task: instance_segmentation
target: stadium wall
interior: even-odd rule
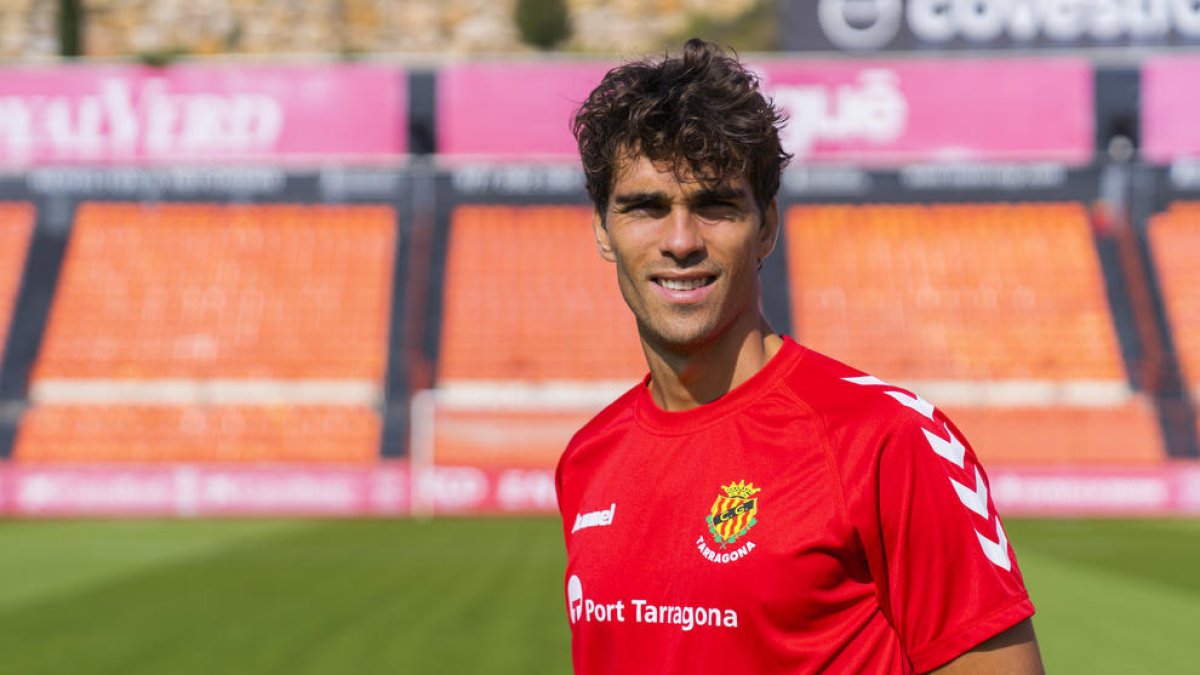
[[[446,325],[458,311],[445,290],[453,284],[452,234],[471,218],[524,218],[528,208],[568,214],[588,209],[566,119],[609,63],[536,62],[460,63],[423,71],[387,66],[180,66],[163,69],[88,66],[6,70],[0,142],[0,200],[30,204],[35,215],[0,361],[0,453],[11,458],[0,470],[0,510],[17,516],[298,514],[339,516],[552,511],[554,504],[551,451],[565,443],[570,424],[536,415],[546,400],[571,400],[580,391],[610,391],[614,382],[566,373],[556,379],[472,379],[471,370],[448,371]],[[385,205],[395,216],[384,367],[367,407],[381,426],[369,460],[349,463],[234,462],[43,462],[12,455],[32,411],[53,403],[37,395],[35,371],[81,204]],[[1153,218],[1200,191],[1192,125],[1180,122],[1182,85],[1200,65],[1181,56],[1148,60],[1133,84],[1143,93],[1134,134],[1124,100],[1131,79],[1073,56],[1011,59],[881,59],[841,61],[765,58],[756,62],[768,90],[791,115],[798,161],[785,176],[780,207],[1074,204],[1085,214],[1119,355],[1121,394],[1153,411],[1154,461],[1083,461],[989,462],[995,499],[1010,514],[1194,514],[1200,506],[1194,398],[1177,340],[1190,319],[1179,317],[1173,278],[1164,283],[1151,238]],[[450,391],[443,399],[471,400],[461,436],[485,439],[471,461],[446,462],[437,437],[418,453],[424,409],[413,418],[415,391]],[[786,233],[764,272],[765,310],[775,326],[804,337]],[[996,393],[976,382],[930,385],[953,410]],[[1115,137],[1145,142],[1142,158],[1110,153]],[[537,391],[520,415],[495,414],[532,389]],[[571,415],[586,415],[599,396],[576,400]],[[294,406],[295,389],[269,400],[257,403]],[[1061,405],[1058,393],[1031,399]],[[543,303],[543,321],[555,316]]]

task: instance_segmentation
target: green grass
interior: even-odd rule
[[[560,596],[563,556],[557,523],[550,519],[497,520],[355,521],[7,522],[0,529],[0,673],[162,675],[441,673],[469,674],[568,673],[568,637]],[[1196,673],[1200,667],[1200,521],[1012,521],[1006,524],[1039,612],[1035,622],[1050,673]]]
[[[1136,673],[1179,674],[1200,672],[1200,520],[1150,521],[1113,521],[1011,521],[1007,526],[1038,613],[1035,621],[1048,673],[1125,674]]]

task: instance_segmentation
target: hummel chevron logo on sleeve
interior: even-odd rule
[[[989,518],[988,499],[988,490],[978,467],[975,467],[975,478],[976,486],[973,490],[951,478],[951,482],[960,500],[965,506],[984,518]]]
[[[994,518],[997,539],[995,542],[976,530],[977,537],[985,555],[991,562],[1007,571],[1011,571],[1011,562],[1008,552],[1008,542],[998,516]]]
[[[965,507],[989,522],[995,521],[996,541],[976,529],[976,533],[983,553],[992,563],[1007,571],[1011,571],[1012,563],[1008,551],[1008,542],[998,515],[993,515],[990,510],[988,489],[978,466],[973,466],[975,478],[975,488],[969,487],[948,476],[948,478],[960,501]],[[965,444],[959,440],[947,424],[943,423],[943,427],[949,440],[932,431],[921,428],[932,452],[965,471]],[[917,395],[891,389],[884,392],[902,404],[933,421],[934,406]],[[893,387],[886,382],[871,376],[843,378],[847,382],[859,385]]]
[[[965,447],[950,430],[948,427],[944,427],[950,440],[946,441],[931,431],[925,429],[921,429],[929,443],[931,448],[935,453],[959,467],[963,469],[964,463]]]
[[[884,392],[902,404],[918,412],[932,421],[935,407],[930,403],[919,396],[903,391],[889,390]],[[872,376],[862,376],[860,377],[842,378],[846,381],[856,384],[868,386],[878,386],[893,387],[888,383]]]

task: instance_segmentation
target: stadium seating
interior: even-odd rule
[[[33,205],[26,203],[0,203],[0,363],[2,363],[8,333],[33,231],[35,215]]]
[[[415,414],[413,424],[416,437],[428,438],[413,449],[415,457],[435,456],[438,464],[509,467],[552,467],[573,433],[605,403],[644,375],[646,368],[633,319],[618,290],[613,267],[598,256],[590,224],[591,208],[578,206],[527,206],[465,205],[453,210],[446,267],[437,387],[444,392],[467,395],[468,405],[449,405],[441,397],[429,412]]]
[[[1092,464],[1148,465],[1163,462],[1164,450],[1153,406],[1146,397],[1136,396],[1119,405],[1098,407],[1055,405],[1041,406],[993,407],[944,405],[943,409],[963,432],[983,462],[989,466],[1061,464],[1087,465]]]
[[[1173,202],[1165,212],[1153,216],[1148,223],[1148,239],[1161,290],[1172,340],[1182,371],[1193,401],[1200,401],[1200,202]]]
[[[364,462],[376,457],[381,430],[377,410],[385,370],[396,228],[394,212],[388,207],[344,206],[168,204],[156,205],[86,203],[79,208],[30,389],[35,407],[23,419],[13,456],[23,462],[146,462],[177,461]]]
[[[795,332],[802,342],[892,382],[909,386],[950,410],[986,461],[999,464],[1092,461],[1135,463],[1161,461],[1164,449],[1152,406],[1129,391],[1086,208],[1078,203],[1018,204],[990,203],[953,205],[819,205],[791,207],[786,216],[786,236]]]
[[[465,380],[545,382],[552,381],[624,380],[634,382],[645,372],[644,358],[638,346],[634,322],[619,293],[613,269],[598,256],[590,226],[589,207],[515,207],[489,206],[461,206],[453,211],[444,292],[444,317],[441,335],[439,378],[443,386]]]
[[[1148,233],[1151,250],[1157,271],[1174,345],[1186,377],[1194,391],[1200,386],[1200,202],[1176,202],[1166,211],[1151,218]]]
[[[164,462],[225,463],[267,462],[292,463],[367,463],[376,459],[381,423],[377,414],[365,407],[335,406],[209,406],[124,405],[112,407],[60,405],[36,407],[24,418],[17,441],[16,459],[26,463],[160,463]]]
[[[386,345],[395,231],[394,215],[387,207],[158,205],[88,203],[79,209],[34,377],[36,381],[48,378],[176,378],[381,379],[386,365]]]
[[[1115,333],[1084,207],[1080,204],[966,205],[803,206],[789,211],[787,235],[794,321],[801,338],[813,347],[884,377],[901,380],[984,379],[1118,380],[1124,377]]]

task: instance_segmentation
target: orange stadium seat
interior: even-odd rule
[[[348,379],[381,380],[385,367],[396,224],[392,208],[381,206],[341,206],[170,204],[156,205],[87,203],[80,207],[33,379],[60,378],[169,378]]]
[[[963,432],[982,461],[989,466],[1059,464],[1150,464],[1162,462],[1165,456],[1164,444],[1153,407],[1146,398],[1136,397],[1123,405],[1100,407],[1039,406],[1007,407],[946,407],[946,412]]]
[[[73,464],[187,462],[204,463],[368,463],[376,457],[381,433],[381,420],[373,410],[363,407],[339,406],[95,406],[53,405],[35,407],[24,417],[14,446],[13,459],[23,463],[69,463]]]
[[[1083,204],[961,205],[798,206],[788,210],[787,241],[795,331],[808,345],[882,377],[903,380],[1003,379],[1008,380],[1121,380],[1125,376],[1085,206]]]
[[[2,363],[4,351],[20,285],[30,242],[33,234],[35,214],[33,205],[26,203],[0,203],[0,363]]]
[[[443,380],[628,380],[633,383],[646,371],[634,322],[618,291],[613,267],[598,257],[590,227],[590,207],[517,207],[489,206],[461,206],[453,212],[446,274],[439,377]]]
[[[1150,218],[1148,230],[1149,243],[1161,290],[1172,340],[1186,381],[1191,392],[1193,401],[1200,401],[1200,202],[1173,202],[1166,211]]]
[[[1174,344],[1186,378],[1194,390],[1200,387],[1200,202],[1176,202],[1165,212],[1152,217],[1149,224],[1149,242],[1156,268]]]

